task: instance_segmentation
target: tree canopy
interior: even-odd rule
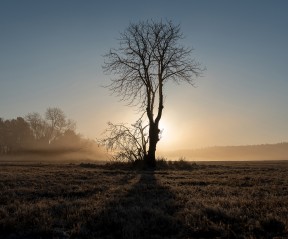
[[[180,25],[175,25],[170,21],[163,22],[163,21],[156,22],[152,21],[141,21],[137,23],[131,23],[125,31],[120,35],[118,48],[110,50],[105,56],[105,61],[104,70],[115,75],[107,87],[114,93],[129,104],[138,106],[146,115],[149,122],[149,148],[145,158],[151,166],[155,165],[155,153],[160,131],[158,127],[162,114],[164,106],[164,91],[163,86],[169,81],[173,81],[177,83],[184,82],[194,85],[194,81],[203,71],[201,64],[191,57],[192,49],[187,47],[182,46],[180,42],[183,38],[180,27]]]

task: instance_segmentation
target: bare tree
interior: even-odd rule
[[[102,146],[103,146],[109,151],[115,152],[112,156],[112,160],[122,161],[126,161],[126,160],[130,161],[143,160],[147,154],[147,147],[148,139],[146,130],[148,125],[144,126],[142,120],[140,119],[130,126],[130,127],[122,123],[118,124],[114,124],[108,121],[108,127],[105,132],[106,137],[97,141]]]
[[[104,71],[108,73],[114,73],[116,76],[108,87],[114,93],[121,97],[122,100],[126,100],[131,105],[138,105],[143,112],[146,112],[149,122],[149,148],[145,159],[150,166],[155,166],[156,161],[155,158],[156,146],[159,139],[159,124],[162,114],[164,106],[163,94],[163,87],[169,80],[178,83],[183,81],[193,85],[195,77],[197,77],[202,73],[203,69],[198,62],[191,58],[192,49],[183,46],[178,42],[183,38],[179,25],[173,25],[172,21],[162,22],[146,21],[135,24],[131,23],[125,31],[120,35],[119,44],[119,48],[110,50],[105,56],[105,60]]]
[[[48,125],[39,113],[35,112],[31,113],[28,113],[25,117],[26,121],[29,123],[31,130],[32,128],[33,134],[35,139],[38,140],[44,139],[47,135]]]
[[[45,117],[46,119],[49,123],[49,143],[53,141],[67,130],[74,130],[76,125],[75,122],[67,118],[63,111],[59,108],[55,107],[52,108],[50,107],[46,110]]]

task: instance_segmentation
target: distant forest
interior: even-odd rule
[[[0,118],[0,155],[23,153],[39,153],[43,152],[79,150],[84,148],[93,143],[91,140],[83,139],[80,134],[75,133],[76,125],[72,120],[68,119],[62,110],[58,108],[48,108],[42,117],[39,113],[30,113],[23,117],[18,117],[15,119],[6,119]]]

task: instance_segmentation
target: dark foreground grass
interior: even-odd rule
[[[177,166],[168,165],[162,162],[164,166],[158,170],[152,171],[146,170],[116,169],[111,166],[106,168],[91,164],[65,164],[9,163],[0,163],[0,238],[141,238],[288,238],[288,162],[228,163],[230,164],[219,163],[212,165],[208,163],[189,166],[189,170],[183,170],[183,162]]]

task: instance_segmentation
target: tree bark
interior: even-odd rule
[[[150,123],[149,134],[149,148],[148,153],[146,157],[146,162],[149,167],[155,167],[156,165],[156,157],[155,155],[157,142],[159,141],[159,134],[160,130],[158,128],[158,124],[156,123]]]

